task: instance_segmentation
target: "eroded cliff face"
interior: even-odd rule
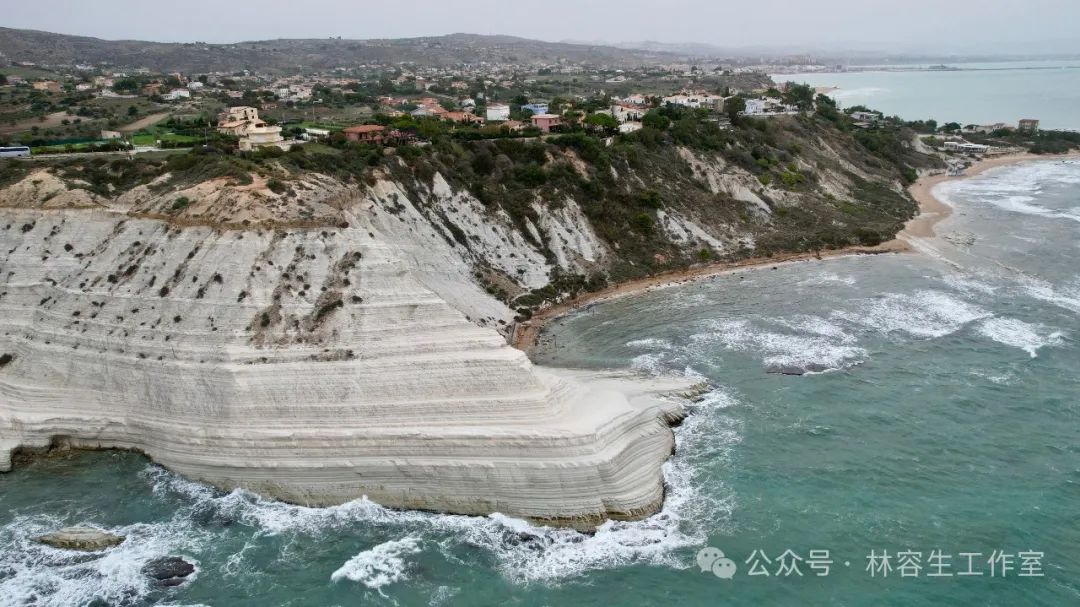
[[[48,173],[36,173],[0,192],[0,344],[0,469],[10,469],[17,447],[131,448],[190,478],[225,488],[243,488],[304,505],[336,504],[365,495],[387,506],[475,514],[498,513],[583,526],[651,514],[663,500],[661,465],[674,448],[668,422],[681,417],[681,404],[663,395],[685,388],[684,382],[649,381],[540,369],[505,341],[513,311],[484,291],[475,278],[479,258],[523,289],[545,284],[549,262],[508,223],[483,217],[476,202],[437,183],[426,206],[443,209],[471,245],[459,245],[445,222],[434,221],[389,180],[359,191],[320,177],[304,183],[311,212],[296,218],[294,205],[262,187],[199,186],[207,191],[137,189],[109,200],[51,180]],[[568,205],[535,225],[561,243],[557,264],[601,264],[606,250]],[[192,201],[181,218],[159,218],[181,196]]]

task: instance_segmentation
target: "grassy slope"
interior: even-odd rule
[[[54,173],[88,183],[87,188],[105,196],[146,183],[167,172],[173,177],[162,189],[178,188],[221,176],[250,184],[250,173],[258,172],[287,189],[289,180],[305,172],[323,173],[364,188],[378,174],[391,174],[422,200],[436,173],[444,175],[456,188],[468,190],[493,211],[503,209],[519,227],[536,218],[532,203],[538,197],[553,208],[570,196],[579,203],[597,233],[619,256],[608,268],[594,276],[552,276],[555,286],[516,303],[534,305],[555,292],[588,288],[685,266],[712,258],[716,253],[677,246],[657,225],[657,210],[668,209],[710,228],[752,235],[757,246],[727,253],[730,258],[871,244],[891,238],[917,210],[901,185],[912,169],[933,162],[905,147],[911,136],[902,128],[872,135],[854,134],[828,118],[817,115],[744,122],[726,131],[699,113],[670,111],[670,125],[663,129],[647,128],[630,136],[615,136],[608,146],[603,138],[579,132],[550,138],[465,141],[439,134],[429,146],[402,146],[390,157],[380,148],[341,144],[287,153],[266,152],[242,157],[227,154],[183,153],[164,159],[101,159],[54,161]],[[688,152],[727,175],[739,175],[769,207],[769,214],[709,187],[707,177],[684,159]],[[26,166],[0,163],[0,186],[25,174]],[[424,208],[434,222],[442,216],[440,209]],[[536,242],[541,251],[549,249],[546,242]]]

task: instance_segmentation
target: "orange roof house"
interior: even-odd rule
[[[347,140],[355,142],[381,142],[386,128],[381,125],[361,125],[350,127],[343,130]]]

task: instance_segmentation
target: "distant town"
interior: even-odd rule
[[[401,62],[377,62],[308,73],[255,72],[159,73],[145,67],[119,68],[103,64],[45,65],[20,60],[0,65],[0,145],[7,145],[5,155],[54,155],[100,153],[163,153],[209,145],[242,152],[350,142],[381,145],[424,144],[434,132],[449,132],[460,138],[542,137],[563,131],[584,130],[603,135],[628,134],[642,129],[653,109],[670,106],[699,110],[723,128],[736,117],[771,118],[813,109],[817,96],[831,91],[775,81],[768,74],[827,70],[808,57],[767,64],[648,64],[636,68],[563,61],[537,65],[536,61],[463,63],[449,66]],[[1038,132],[1038,120],[1025,118],[1016,124],[970,125],[920,123],[926,145],[961,156],[1007,153],[1016,149],[1006,144],[1009,135]],[[845,108],[856,128],[870,130],[895,127],[903,122],[864,107]]]

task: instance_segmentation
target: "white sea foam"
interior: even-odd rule
[[[445,586],[439,586],[431,596],[429,602],[429,607],[440,607],[447,604],[459,593],[460,589],[455,587]]]
[[[867,356],[866,350],[855,345],[855,338],[843,331],[840,327],[821,318],[809,316],[800,316],[793,319],[781,319],[776,322],[800,333],[785,333],[759,328],[747,320],[716,320],[709,323],[709,331],[691,337],[697,343],[716,343],[728,349],[757,352],[763,354],[763,363],[770,367],[794,367],[815,370],[838,369],[862,362]]]
[[[994,295],[1000,288],[979,280],[969,274],[949,273],[942,276],[941,279],[947,286],[966,295]]]
[[[1080,314],[1080,280],[1075,280],[1071,283],[1059,286],[1054,285],[1044,280],[1028,276],[1024,276],[1021,287],[1028,296],[1054,305],[1072,312]]]
[[[984,378],[995,384],[1002,385],[1007,385],[1011,384],[1014,378],[1010,372],[1003,375],[985,371],[974,370],[970,372],[973,375]]]
[[[1037,204],[1038,198],[1047,183],[1070,184],[1080,184],[1080,165],[1060,162],[1034,162],[998,168],[972,179],[947,182],[938,187],[944,199],[959,196],[973,204],[987,203],[1007,211],[1021,214],[1076,221],[1080,221],[1080,208],[1056,209]]]
[[[936,338],[954,333],[969,323],[990,317],[992,313],[972,303],[943,292],[932,290],[920,290],[910,294],[889,293],[875,298],[860,300],[853,309],[834,311],[833,317],[883,333],[904,333],[919,338]]]
[[[847,285],[854,285],[856,281],[855,277],[850,275],[841,276],[833,272],[820,272],[799,282],[799,286],[819,286],[840,284]]]
[[[650,375],[659,375],[667,372],[666,357],[666,353],[647,353],[636,356],[632,359],[630,365],[631,369],[639,373]]]
[[[141,571],[149,561],[164,556],[180,556],[197,566],[189,581],[198,575],[198,562],[186,553],[197,549],[207,541],[207,534],[197,529],[186,515],[178,513],[171,521],[151,524],[142,523],[104,529],[127,538],[121,545],[96,553],[86,553],[57,549],[37,543],[32,538],[64,526],[79,525],[98,527],[93,520],[70,520],[48,515],[19,516],[0,530],[0,605],[30,605],[57,606],[84,605],[97,600],[103,604],[133,604],[134,597],[144,600],[163,592]]]
[[[1063,342],[1063,333],[1059,331],[1052,331],[1041,325],[1036,326],[1014,318],[993,317],[981,322],[979,326],[979,333],[999,343],[1022,349],[1033,358],[1037,357],[1037,353],[1040,348],[1051,346],[1060,346]]]
[[[672,350],[674,347],[670,341],[658,338],[646,338],[629,341],[625,344],[627,348],[650,350]]]
[[[331,581],[338,582],[344,579],[359,582],[372,589],[379,590],[384,586],[407,579],[407,555],[421,553],[421,539],[414,537],[406,537],[380,544],[358,554],[350,559],[331,575]]]
[[[500,572],[509,580],[520,583],[542,580],[551,584],[593,570],[615,568],[633,563],[684,568],[690,565],[683,548],[700,546],[706,539],[705,529],[721,528],[732,511],[733,497],[716,498],[704,495],[697,488],[708,483],[711,495],[725,495],[723,478],[703,478],[704,470],[724,461],[739,438],[738,422],[723,411],[739,402],[731,393],[717,388],[691,407],[693,413],[675,430],[677,454],[662,467],[667,491],[662,511],[640,522],[606,522],[593,534],[583,534],[570,529],[542,527],[495,513],[485,518],[386,509],[364,498],[328,508],[312,508],[276,502],[239,489],[226,494],[187,480],[156,467],[148,467],[145,473],[156,493],[190,502],[189,510],[212,513],[217,518],[237,521],[256,528],[256,535],[295,536],[362,530],[431,542],[449,559],[454,561],[453,546],[466,544],[491,553]],[[391,559],[406,556],[411,547],[388,541],[352,559],[334,574],[370,585],[394,577],[400,569]],[[383,572],[376,571],[378,563],[389,563]]]

